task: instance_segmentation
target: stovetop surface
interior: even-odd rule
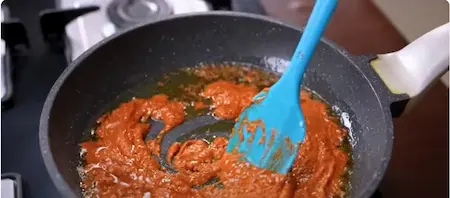
[[[53,0],[36,0],[32,1],[22,0],[7,0],[2,2],[8,6],[12,16],[19,18],[24,24],[27,29],[31,47],[26,57],[21,57],[14,60],[13,65],[15,71],[14,88],[14,94],[11,101],[10,108],[2,109],[1,118],[1,169],[2,173],[13,172],[18,173],[22,176],[24,197],[41,197],[46,198],[61,197],[54,186],[46,170],[40,153],[38,137],[39,118],[46,96],[52,85],[66,66],[65,58],[63,53],[56,53],[47,51],[43,42],[39,27],[38,12],[44,9],[55,7]]]
[[[46,198],[61,197],[52,182],[47,172],[40,152],[38,135],[40,114],[46,97],[54,82],[67,65],[66,58],[63,52],[53,52],[47,49],[45,45],[39,28],[38,13],[42,10],[55,7],[55,0],[33,0],[31,4],[30,0],[7,0],[3,2],[9,7],[12,16],[20,18],[27,29],[31,47],[26,57],[15,58],[13,63],[15,72],[14,86],[14,94],[9,108],[2,109],[1,120],[2,124],[1,127],[1,169],[2,173],[12,172],[18,173],[22,176],[24,197],[41,197]]]
[[[169,15],[180,14],[195,12],[204,12],[212,9],[212,5],[205,0],[57,0],[57,8],[77,8],[85,6],[90,6],[94,5],[99,7],[99,9],[79,17],[68,24],[65,29],[70,48],[69,60],[73,60],[78,57],[82,53],[95,44],[109,36],[119,31],[130,27],[144,21],[152,21],[169,16]]]

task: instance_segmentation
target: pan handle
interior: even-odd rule
[[[431,82],[448,69],[449,59],[449,33],[450,23],[447,23],[438,27],[423,35],[399,51],[385,54],[381,54],[377,56],[378,58],[370,62],[372,67],[386,85],[391,92],[395,94],[406,94],[410,97],[414,97],[420,94]]]

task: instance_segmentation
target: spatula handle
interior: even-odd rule
[[[338,0],[316,0],[314,7],[300,40],[291,59],[289,66],[277,84],[285,90],[300,90],[300,85],[302,80],[303,74],[305,71],[314,52],[315,48],[321,37],[328,22],[334,11],[337,4]],[[299,92],[294,93],[297,98]]]

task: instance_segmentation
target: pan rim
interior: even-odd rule
[[[48,94],[42,109],[39,125],[39,143],[42,157],[43,157],[45,166],[50,177],[60,194],[66,197],[77,197],[74,191],[70,188],[68,184],[62,177],[58,169],[52,154],[49,142],[49,137],[48,124],[53,105],[61,87],[73,71],[89,56],[95,51],[107,43],[123,35],[147,26],[190,17],[221,16],[243,18],[260,20],[286,27],[303,33],[303,28],[277,20],[272,17],[248,13],[229,11],[212,11],[210,12],[203,12],[173,15],[163,19],[148,22],[136,25],[125,29],[113,35],[102,40],[91,47],[83,53],[65,68],[53,85]],[[375,173],[366,186],[362,186],[359,194],[355,194],[356,197],[368,197],[372,195],[380,182],[385,172],[391,157],[393,137],[393,125],[388,102],[380,100],[380,93],[375,90],[373,84],[378,82],[372,82],[368,81],[374,93],[379,96],[377,99],[384,113],[383,120],[388,124],[387,129],[388,136],[386,140],[386,148],[383,154],[384,160],[379,167],[379,170]],[[349,60],[359,66],[364,64],[355,57],[350,56],[348,52],[334,43],[322,36],[321,41],[346,56]],[[366,75],[372,75],[362,71],[362,68],[356,67],[360,72]]]

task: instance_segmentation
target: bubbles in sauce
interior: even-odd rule
[[[264,88],[269,87],[277,80],[277,76],[253,67],[240,67],[225,65],[217,65],[187,69],[169,74],[157,83],[156,92],[150,97],[138,97],[121,104],[116,108],[98,119],[98,126],[95,131],[95,139],[80,143],[84,162],[79,170],[82,179],[81,186],[84,190],[84,197],[296,197],[341,197],[345,195],[347,183],[345,177],[348,173],[349,153],[340,148],[347,136],[347,131],[339,125],[339,120],[327,113],[328,106],[324,102],[314,99],[309,91],[303,90],[300,97],[302,109],[306,120],[306,135],[290,173],[285,175],[258,168],[239,159],[239,154],[225,153],[228,141],[226,137],[217,137],[211,141],[203,139],[194,139],[181,142],[174,142],[169,148],[166,156],[160,156],[160,145],[164,135],[185,121],[200,115],[208,114],[224,120],[234,120],[246,106],[250,105],[252,97]],[[146,139],[147,133],[152,127],[148,120],[159,120],[164,123],[164,127],[155,138]],[[161,163],[162,158],[168,162],[170,167]],[[175,173],[167,169],[176,169]]]

